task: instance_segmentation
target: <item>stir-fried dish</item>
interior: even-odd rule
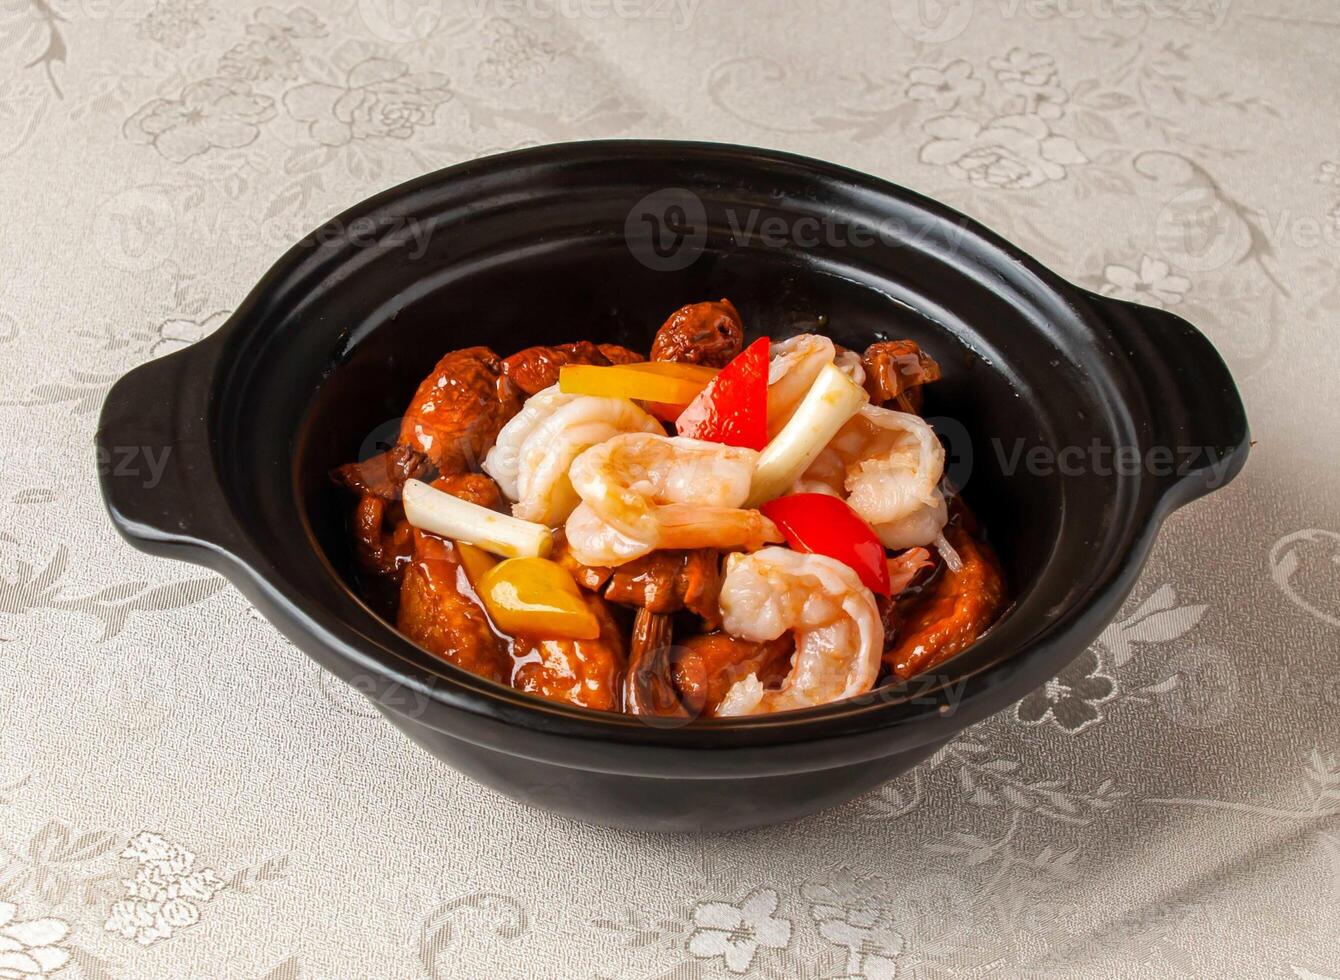
[[[806,708],[866,693],[888,678],[907,679],[931,669],[971,645],[996,620],[1006,600],[1000,566],[966,507],[944,483],[944,448],[920,414],[924,386],[940,379],[940,366],[911,340],[877,342],[863,352],[845,350],[818,333],[749,342],[736,309],[725,300],[685,305],[661,326],[648,354],[588,341],[526,349],[505,358],[482,346],[449,351],[417,389],[390,450],[336,470],[335,479],[355,495],[351,525],[361,588],[411,640],[449,663],[524,692],[591,708],[657,716],[740,716]]]

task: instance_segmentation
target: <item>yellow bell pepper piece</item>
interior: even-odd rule
[[[676,405],[687,405],[716,376],[717,370],[697,365],[668,362],[644,362],[612,366],[566,365],[560,368],[559,389],[565,393],[634,399]]]
[[[570,573],[555,562],[540,558],[526,557],[504,560],[484,573],[477,587],[478,593],[495,625],[506,634],[541,638],[595,639],[600,635],[600,625]]]
[[[464,569],[471,587],[478,590],[483,577],[499,563],[498,559],[484,550],[472,544],[457,541],[455,544],[461,565]]]

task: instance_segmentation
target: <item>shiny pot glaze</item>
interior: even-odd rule
[[[1163,518],[1232,478],[1245,462],[1249,440],[1244,409],[1223,361],[1200,332],[1172,314],[1103,298],[1068,284],[1010,245],[951,209],[870,176],[789,154],[725,145],[631,141],[563,144],[489,157],[418,178],[354,207],[287,252],[219,331],[190,348],[138,367],[115,384],[104,405],[96,442],[101,455],[123,446],[171,447],[164,477],[153,489],[106,471],[101,486],[114,524],[138,549],[218,569],[306,654],[368,695],[389,720],[440,759],[511,797],[595,823],[663,830],[732,829],[791,818],[856,797],[913,766],[963,728],[1013,703],[1060,671],[1102,631],[1134,584]],[[730,297],[754,334],[816,327],[853,349],[887,337],[915,338],[943,365],[945,378],[927,390],[926,412],[949,445],[949,472],[981,517],[1004,561],[1015,603],[983,640],[927,677],[856,700],[784,715],[672,725],[542,701],[453,668],[416,647],[371,611],[350,587],[352,564],[345,524],[350,501],[326,477],[332,466],[376,451],[419,381],[446,349],[484,343],[505,354],[529,345],[590,338],[645,350],[665,313],[688,301]],[[1058,467],[1063,449],[1097,445],[1103,450]]]

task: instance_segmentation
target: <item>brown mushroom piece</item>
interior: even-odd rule
[[[472,597],[461,592],[461,583],[464,577],[456,547],[450,540],[416,529],[412,531],[413,551],[402,581],[396,627],[411,640],[442,659],[474,674],[505,684],[511,675],[511,663],[504,640],[493,630],[483,609]]]
[[[624,676],[627,664],[621,632],[606,603],[599,596],[589,595],[585,598],[600,624],[600,636],[590,640],[514,637],[512,643],[512,655],[516,666],[512,675],[512,687],[552,700],[600,710],[623,711]]]
[[[873,403],[879,406],[892,402],[897,410],[919,415],[923,400],[922,386],[941,379],[941,371],[938,363],[911,340],[880,341],[870,345],[862,356],[862,365],[865,371],[865,385]]]
[[[469,502],[494,510],[503,510],[503,496],[500,488],[492,478],[482,473],[464,473],[446,474],[432,481],[430,486]]]
[[[371,494],[387,500],[398,500],[406,479],[430,479],[436,473],[455,474],[475,470],[505,422],[520,410],[521,400],[514,387],[502,374],[502,363],[489,348],[474,347],[449,353],[438,362],[428,377],[419,385],[399,429],[396,446],[366,460],[337,467],[331,474],[335,481],[360,496]]]
[[[411,557],[413,547],[410,524],[404,519],[403,508],[400,504],[373,493],[362,495],[354,508],[353,523],[354,551],[359,571],[366,575],[379,576],[397,576]]]
[[[644,362],[648,359],[640,353],[620,345],[608,343],[602,343],[597,345],[601,353],[611,365],[619,365]]]
[[[637,612],[630,641],[627,709],[631,714],[672,716],[684,714],[674,680],[673,615],[685,611],[695,614],[711,629],[720,624],[720,611],[718,602],[721,584],[720,553],[711,548],[679,551],[657,551],[610,571],[605,597],[611,601],[635,607]]]
[[[442,474],[453,474],[477,470],[504,424],[520,410],[522,401],[516,387],[504,374],[501,359],[487,347],[472,347],[451,352],[444,356],[419,386],[402,420],[398,443],[420,452]]]
[[[371,495],[387,500],[398,500],[403,483],[409,479],[426,479],[434,469],[423,454],[407,446],[397,445],[387,451],[360,462],[347,464],[337,468],[332,474],[335,481],[360,496]]]
[[[592,592],[600,592],[613,573],[613,568],[601,566],[587,566],[577,561],[567,544],[565,532],[561,528],[555,531],[553,547],[550,555],[551,559],[566,569],[580,586]]]
[[[723,299],[717,302],[705,302],[687,305],[674,312],[658,330],[651,348],[651,361],[672,361],[721,368],[741,352],[743,344],[743,326],[740,316],[729,300]]]
[[[608,711],[621,711],[625,661],[623,638],[606,602],[596,595],[586,599],[601,626],[600,636],[584,640],[506,635],[496,628],[474,591],[456,542],[412,528],[412,553],[402,581],[396,625],[406,636],[440,658],[479,675],[552,700]],[[440,486],[460,497],[471,491],[481,503],[490,494],[473,478],[465,488],[458,483]]]
[[[338,467],[331,475],[336,482],[359,496],[352,519],[355,554],[359,570],[366,575],[397,575],[412,552],[412,543],[399,501],[401,488],[406,479],[427,477],[433,468],[420,453],[402,445],[367,460]]]
[[[770,642],[761,643],[744,640],[719,631],[689,637],[677,651],[672,673],[674,686],[679,693],[683,709],[692,717],[712,715],[735,683],[755,673],[764,687],[773,687],[781,683],[789,671],[795,643],[789,632]]]
[[[630,654],[625,693],[625,706],[628,713],[642,716],[689,717],[673,678],[673,618],[667,614],[654,612],[644,607],[637,610],[630,638]]]
[[[360,496],[353,513],[355,553],[361,573],[397,580],[410,556],[412,545],[400,500],[403,483],[410,478],[427,480],[440,473],[435,486],[484,506],[496,507],[501,499],[496,486],[488,477],[470,471],[491,447],[501,426],[519,410],[521,401],[514,387],[502,374],[500,359],[486,347],[474,347],[449,353],[437,362],[432,373],[420,384],[399,429],[398,443],[387,451],[360,462],[340,466],[331,474],[334,481]]]
[[[385,487],[371,486],[363,493],[355,507],[353,521],[355,555],[360,572],[366,575],[398,579],[414,550],[412,529],[405,517],[398,486],[393,498],[385,495]],[[502,501],[501,491],[493,480],[484,474],[462,473],[441,476],[431,482],[433,487],[481,506],[498,509]]]
[[[883,659],[898,678],[905,680],[935,667],[973,644],[998,617],[1004,605],[1005,589],[999,564],[990,546],[974,537],[961,523],[952,523],[945,528],[945,536],[960,558],[961,566],[957,571],[945,565],[920,595],[904,607],[893,609],[897,631]]]
[[[502,370],[511,382],[527,397],[558,383],[561,367],[570,364],[605,366],[640,362],[646,359],[636,352],[614,344],[594,344],[586,341],[553,346],[533,346],[511,355],[502,361]]]
[[[645,609],[658,614],[669,614],[685,610],[697,614],[707,623],[709,629],[719,625],[720,614],[718,602],[721,585],[720,553],[714,549],[656,551],[612,570],[604,595],[610,601]]]

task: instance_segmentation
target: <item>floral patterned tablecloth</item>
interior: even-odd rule
[[[1340,508],[1335,325],[1340,312],[1340,10],[1328,0],[834,0],[784,5],[752,0],[0,0],[0,512],[0,978],[106,978],[921,976],[1277,976],[1301,980],[1340,975]],[[793,825],[713,837],[640,835],[586,827],[521,807],[438,765],[292,648],[215,574],[135,554],[109,529],[96,489],[90,439],[104,392],[127,368],[208,335],[288,244],[357,199],[419,173],[498,150],[558,140],[623,136],[689,137],[768,145],[833,159],[924,191],[985,221],[1079,284],[1180,312],[1212,336],[1238,377],[1259,445],[1237,483],[1171,518],[1129,604],[1101,638],[1055,681],[869,797]],[[112,460],[151,477],[161,460]]]

